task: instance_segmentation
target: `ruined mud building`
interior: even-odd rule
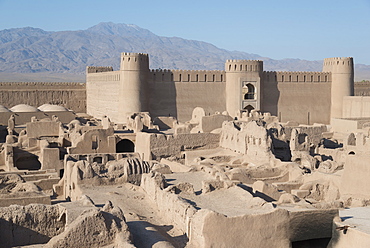
[[[25,246],[36,244],[46,247],[251,247],[339,247],[370,246],[370,237],[368,165],[369,128],[370,120],[367,105],[370,100],[365,97],[353,97],[353,58],[331,58],[324,61],[323,72],[264,72],[262,61],[226,61],[225,71],[149,70],[148,55],[122,53],[120,71],[114,71],[109,67],[88,67],[86,87],[81,84],[69,84],[75,88],[67,92],[47,84],[48,90],[41,92],[40,85],[31,83],[29,88],[12,90],[9,84],[4,83],[7,98],[16,93],[23,97],[34,96],[36,108],[28,105],[18,105],[11,108],[5,97],[0,112],[3,139],[0,155],[0,239],[4,247]],[[89,115],[77,114],[54,104],[72,106],[76,103],[77,112],[83,111],[85,102]]]

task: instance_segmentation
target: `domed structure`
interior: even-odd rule
[[[69,110],[65,108],[65,107],[57,105],[48,104],[44,104],[40,106],[39,105],[38,110],[45,112],[56,112],[63,111],[67,111]]]
[[[10,112],[9,109],[8,109],[2,105],[0,105],[0,112]]]
[[[32,106],[25,104],[20,104],[15,106],[14,105],[11,109],[10,107],[10,111],[15,112],[36,112],[40,111],[36,108]]]

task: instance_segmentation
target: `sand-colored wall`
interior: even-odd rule
[[[353,118],[370,117],[370,96],[347,96],[343,98],[343,118]]]
[[[205,133],[187,134],[166,135],[162,134],[157,134],[143,133],[139,132],[141,133],[137,133],[136,140],[135,152],[139,153],[142,157],[142,159],[146,160],[159,159],[164,157],[179,156],[182,151],[200,149],[198,150],[215,148],[219,146],[220,134]]]
[[[87,81],[86,85],[87,97],[86,101],[87,103],[87,113],[96,117],[101,117],[105,115],[109,117],[113,122],[117,122],[119,117],[118,110],[119,112],[119,92],[120,80],[121,76],[120,71],[115,71],[113,72],[87,73]]]
[[[225,83],[220,81],[216,82],[205,82],[199,81],[201,76],[198,76],[198,82],[195,77],[193,82],[167,81],[163,82],[153,81],[149,84],[149,111],[152,117],[163,116],[175,116],[179,121],[184,122],[191,119],[192,112],[195,107],[201,107],[205,110],[206,114],[213,114],[217,111],[222,112],[226,110]],[[202,78],[204,79],[204,74]]]
[[[330,123],[331,91],[331,81],[330,73],[324,72],[264,72],[264,86],[263,105],[262,110],[270,113],[279,117],[279,120],[283,122],[292,121],[296,121],[302,124],[324,123],[326,124]]]
[[[8,108],[12,107],[19,104],[27,104],[36,107],[36,108],[44,104],[51,104],[60,105],[72,110],[75,112],[86,112],[86,92],[85,83],[71,83],[67,82],[63,83],[29,82],[12,82],[10,83],[0,83],[0,104]]]
[[[369,189],[370,187],[370,180],[368,180],[370,175],[370,168],[368,162],[370,159],[370,155],[360,154],[354,155],[348,155],[346,161],[342,178],[340,190],[341,196],[349,196],[355,199],[369,199],[370,195]]]

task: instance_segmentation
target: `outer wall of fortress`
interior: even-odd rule
[[[343,97],[353,95],[353,58],[332,58],[324,60],[323,72],[269,72],[263,71],[263,61],[231,60],[226,61],[224,71],[151,70],[150,71],[148,54],[126,53],[121,53],[121,67],[119,71],[113,71],[111,67],[87,67],[87,113],[96,116],[108,115],[114,122],[126,122],[127,114],[131,112],[149,111],[152,116],[176,116],[181,122],[191,119],[192,110],[196,107],[203,107],[207,113],[212,114],[217,111],[221,112],[226,110],[231,116],[237,116],[240,111],[248,111],[256,109],[278,116],[281,121],[293,120],[303,124],[322,123],[330,123],[330,117],[341,117],[342,101]]]
[[[149,60],[147,54],[123,53],[121,57],[121,70],[115,71],[110,67],[87,67],[86,83],[0,83],[0,100],[2,105],[9,108],[15,105],[24,103],[37,107],[46,103],[61,105],[77,112],[86,112],[97,117],[107,115],[114,121],[120,123],[126,122],[128,112],[149,111],[152,116],[176,116],[181,122],[191,119],[192,110],[196,107],[203,107],[207,114],[227,110],[233,117],[241,110],[247,111],[253,109],[257,109],[268,112],[279,117],[280,121],[295,120],[302,124],[323,123],[330,123],[330,117],[341,117],[342,101],[343,96],[353,95],[353,58],[332,58],[324,60],[323,72],[271,72],[263,71],[263,61],[231,60],[226,61],[224,71],[153,70],[149,70]],[[356,87],[355,95],[369,95],[369,87],[362,85]]]

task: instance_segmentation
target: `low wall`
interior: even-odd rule
[[[31,117],[35,116],[38,120],[46,118],[52,119],[53,114],[54,115],[58,117],[58,118],[62,123],[66,124],[75,119],[76,116],[75,116],[74,112],[70,111],[62,111],[48,112],[44,112],[38,111],[40,112],[0,112],[0,124],[7,126],[8,125],[8,121],[11,115],[15,116],[14,122],[15,120],[15,125],[23,125],[31,121]]]
[[[143,156],[142,159],[147,160],[158,160],[163,157],[180,156],[182,151],[193,150],[209,149],[216,148],[219,146],[220,135],[218,134],[205,133],[187,134],[166,135],[162,134],[152,134],[140,132],[141,133],[137,133],[136,139],[136,143],[135,152],[136,152]]]

